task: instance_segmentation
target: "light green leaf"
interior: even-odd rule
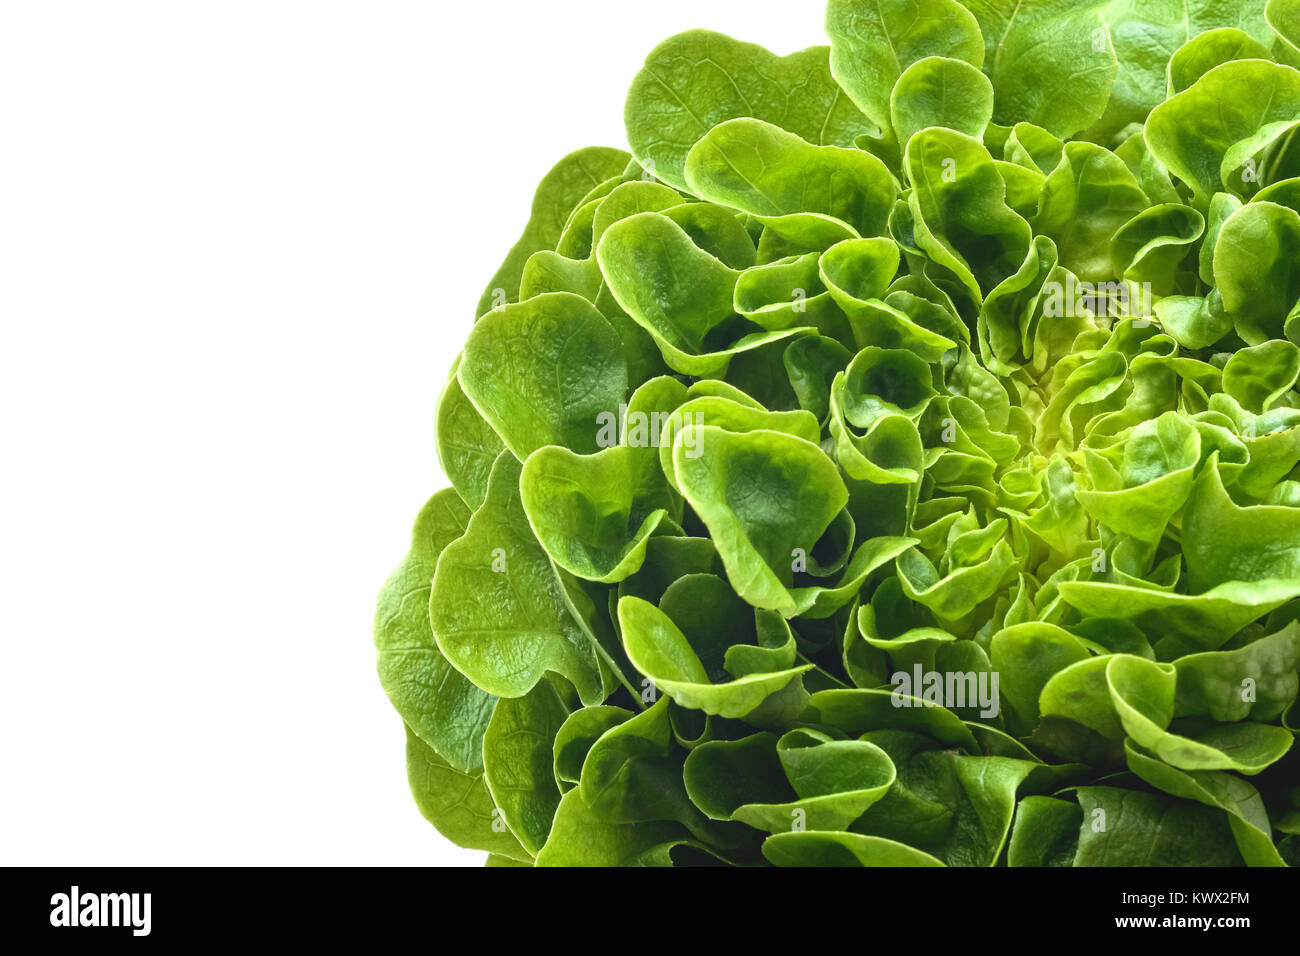
[[[531,532],[519,495],[520,465],[504,451],[494,466],[485,503],[471,518],[465,534],[442,551],[433,581],[430,613],[432,628],[441,652],[457,669],[485,691],[504,697],[519,697],[529,692],[549,669],[571,680],[585,704],[598,703],[603,696],[601,668],[595,648],[571,615],[551,562]]]
[[[895,779],[895,768],[883,750],[865,741],[836,740],[814,730],[796,729],[778,738],[770,733],[761,733],[735,741],[710,741],[693,750],[684,767],[686,787],[694,803],[714,819],[739,820],[763,831],[778,833],[796,829],[843,830],[889,791]]]
[[[722,683],[713,683],[695,648],[670,617],[653,604],[628,595],[619,601],[618,614],[628,656],[639,670],[650,678],[656,686],[681,705],[724,717],[737,718],[751,713],[771,695],[783,689],[812,666],[789,667],[773,672],[752,674]]]
[[[1239,193],[1240,181],[1229,183],[1231,168],[1224,161],[1244,162],[1295,123],[1300,115],[1300,71],[1263,60],[1237,60],[1212,68],[1186,89],[1153,108],[1146,126],[1145,137],[1153,154],[1192,189],[1198,206],[1204,209],[1213,193],[1224,189]],[[1250,143],[1249,151],[1239,155],[1233,151],[1241,143]],[[1252,140],[1263,131],[1263,141]]]
[[[1177,800],[1163,795],[1105,786],[1088,786],[1077,791],[1083,814],[1074,866],[1148,867],[1239,866],[1241,861],[1230,827],[1223,812],[1195,803]]]
[[[1274,203],[1255,201],[1247,204],[1228,217],[1218,235],[1213,258],[1213,273],[1223,299],[1223,305],[1232,317],[1237,334],[1249,344],[1258,345],[1272,338],[1282,338],[1284,318],[1300,298],[1300,212]]]
[[[717,125],[692,147],[685,163],[685,176],[692,191],[703,198],[750,214],[781,236],[798,242],[807,235],[807,217],[825,217],[850,227],[840,238],[882,235],[898,190],[886,165],[870,153],[858,149],[814,145],[774,125],[750,118],[737,118]]]
[[[1143,122],[1151,110],[1166,97],[1166,70],[1172,79],[1176,71],[1175,63],[1197,35],[1213,27],[1233,28],[1232,33],[1256,37],[1260,43],[1268,42],[1268,30],[1262,18],[1263,0],[1114,0],[1102,10],[1116,51],[1119,68],[1105,115],[1089,132],[1091,138],[1101,142],[1101,137],[1113,134],[1126,124]],[[1194,59],[1203,59],[1206,54],[1200,53]]]
[[[943,56],[928,56],[910,65],[897,80],[890,97],[890,110],[893,129],[900,143],[905,145],[916,132],[929,127],[944,127],[958,131],[977,139],[981,138],[993,113],[994,94],[991,82],[976,66],[962,60]]]
[[[482,767],[482,739],[497,699],[473,684],[447,661],[436,645],[429,620],[429,595],[438,559],[443,550],[465,532],[471,513],[454,490],[448,489],[435,494],[419,512],[412,532],[411,549],[380,591],[374,622],[374,635],[381,684],[411,733],[420,738],[454,769],[467,772]]]
[[[639,865],[671,866],[670,849],[688,841],[690,834],[683,826],[670,821],[656,821],[631,824],[606,821],[586,806],[579,791],[575,789],[565,794],[556,813],[548,842],[537,855],[536,866],[559,867],[587,866],[596,867]]]
[[[871,126],[831,77],[827,47],[813,47],[781,58],[763,48],[707,30],[692,30],[670,37],[652,50],[629,88],[624,116],[628,139],[635,157],[652,175],[677,189],[687,188],[683,167],[688,149],[719,123],[738,117],[750,117],[775,125],[818,145],[852,146],[855,136],[871,131]]]
[[[1007,862],[1008,866],[1072,866],[1076,854],[1082,811],[1077,804],[1064,800],[1043,796],[1029,796],[1022,799],[1018,805],[1008,848]]]
[[[563,445],[582,455],[597,451],[598,415],[617,410],[627,392],[627,372],[620,339],[610,324],[589,302],[577,295],[562,292],[540,295],[487,314],[476,324],[470,334],[457,373],[461,388],[519,461],[544,445]]]
[[[1051,238],[1056,244],[1061,266],[1073,272],[1082,280],[1092,282],[1113,279],[1121,270],[1112,259],[1110,243],[1120,227],[1147,208],[1149,201],[1123,161],[1110,151],[1091,143],[1078,141],[1065,144],[1060,164],[1047,176],[1037,215],[1033,223],[1035,232]]]
[[[1300,509],[1276,506],[1239,507],[1228,497],[1213,456],[1195,482],[1183,515],[1183,539],[1190,586],[1197,592],[1223,584],[1242,582],[1300,586]]]
[[[1285,866],[1272,840],[1269,819],[1258,791],[1249,783],[1230,774],[1218,771],[1182,771],[1163,763],[1129,740],[1126,744],[1126,757],[1129,769],[1152,785],[1175,797],[1194,801],[1226,811],[1231,829],[1243,858],[1251,866]]]
[[[484,778],[495,805],[511,831],[530,854],[536,855],[546,841],[561,795],[553,767],[553,746],[556,734],[568,716],[568,711],[552,686],[543,680],[524,697],[500,699],[483,739]]]
[[[1173,661],[1177,674],[1175,712],[1177,716],[1207,715],[1220,722],[1233,722],[1249,718],[1261,722],[1275,720],[1295,700],[1300,683],[1297,667],[1300,662],[1300,623],[1294,621],[1275,633],[1250,642],[1233,650],[1190,654]]]
[[[915,62],[932,55],[966,61],[976,67],[982,66],[984,51],[978,24],[967,9],[953,0],[830,0],[826,8],[825,29],[831,41],[830,68],[837,82],[868,118],[879,128],[879,138],[892,142],[890,96],[902,73]]]
[[[977,746],[971,731],[956,714],[944,707],[916,696],[883,689],[835,689],[817,692],[811,696],[806,719],[812,723],[833,727],[853,738],[877,729],[898,729],[922,733],[943,744],[976,750]]]
[[[463,847],[480,850],[522,861],[530,861],[530,855],[501,821],[480,769],[466,772],[453,768],[407,727],[406,766],[411,793],[421,813],[444,837]]]
[[[852,831],[891,839],[930,853],[950,866],[994,866],[1009,835],[1017,789],[1036,765],[1032,762],[998,756],[965,756],[948,751],[924,749],[924,737],[892,731],[874,731],[864,736],[886,751],[897,768],[898,780],[886,796],[874,804],[852,826]]]
[[[975,302],[1024,261],[1032,235],[1028,223],[1005,204],[1006,187],[987,150],[978,141],[956,131],[934,128],[921,131],[908,140],[904,166],[913,188],[908,201],[916,229],[915,242],[924,253],[956,274]]]
[[[491,466],[504,446],[500,438],[465,395],[454,368],[439,400],[436,416],[436,448],[440,466],[460,496],[472,511],[483,503]]]
[[[689,425],[679,431],[673,445],[673,464],[680,490],[709,530],[735,592],[755,606],[792,614],[797,607],[789,588],[794,587],[794,558],[810,554],[824,531],[848,500],[848,493],[833,463],[811,442],[781,432],[756,431],[739,434],[711,425]]]
[[[1045,684],[1058,672],[1071,665],[1088,659],[1090,655],[1085,643],[1058,626],[1042,622],[1025,622],[1000,630],[990,641],[990,657],[993,668],[1000,674],[1000,690],[1020,716],[1028,721],[1036,721],[1039,715],[1039,698]]]
[[[1234,27],[1219,27],[1194,36],[1177,49],[1169,60],[1167,70],[1168,95],[1179,93],[1193,85],[1198,79],[1211,69],[1224,63],[1236,60],[1269,59],[1269,51],[1263,44],[1247,33]]]
[[[775,833],[763,843],[763,855],[776,866],[797,867],[862,866],[896,867],[933,867],[945,865],[942,861],[929,854],[902,843],[880,837],[854,833],[810,831]]]
[[[642,450],[618,445],[589,456],[577,455],[562,447],[548,446],[533,452],[524,464],[520,481],[523,506],[535,536],[558,566],[578,576],[603,583],[618,582],[636,571],[644,559],[646,543],[668,512],[664,507],[653,508],[654,504],[671,505],[667,485],[656,471],[661,488],[639,486],[637,480],[641,476],[635,460]],[[658,464],[652,454],[650,466]]]
[[[589,147],[571,153],[559,161],[540,182],[534,195],[530,216],[522,234],[488,284],[479,301],[475,315],[480,317],[493,309],[518,300],[520,282],[525,263],[538,250],[555,248],[572,211],[595,187],[621,173],[631,158],[626,151],[605,147]]]
[[[1060,137],[1068,137],[1096,122],[1106,107],[1117,72],[1117,57],[1101,15],[1104,4],[1095,0],[1021,0],[1012,6],[994,0],[968,0],[967,5],[978,21],[985,45],[983,68],[992,81],[996,95],[993,121],[1008,126],[1021,122],[1033,123]]]

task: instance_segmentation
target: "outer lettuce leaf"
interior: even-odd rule
[[[531,857],[497,815],[481,769],[465,772],[452,767],[407,727],[406,765],[410,789],[421,814],[445,837],[462,846],[482,850],[519,861],[528,861]]]
[[[548,670],[571,680],[585,704],[599,702],[603,696],[601,664],[594,646],[570,613],[552,564],[531,532],[519,496],[520,465],[504,451],[494,466],[485,503],[471,519],[464,535],[442,552],[433,581],[430,611],[433,632],[443,655],[463,674],[483,689],[498,696],[515,697],[528,693]]]
[[[449,663],[437,647],[429,621],[429,596],[437,560],[442,551],[465,532],[471,514],[454,490],[448,489],[434,495],[416,517],[411,549],[380,592],[374,627],[380,682],[409,730],[455,770],[472,771],[482,766],[482,740],[497,699],[474,684]]]
[[[488,314],[476,324],[469,337],[457,373],[461,388],[519,461],[544,445],[563,445],[579,453],[594,453],[598,448],[595,424],[600,414],[618,406],[627,391],[627,372],[620,341],[612,326],[590,303],[573,293],[561,292],[537,296]]]
[[[634,77],[625,105],[625,121],[633,155],[657,178],[678,189],[688,186],[682,172],[688,148],[718,124],[736,117],[750,117],[776,125],[815,144],[849,146],[857,135],[871,131],[871,126],[831,77],[827,47],[813,47],[781,58],[763,48],[706,30],[691,30],[669,38],[650,52],[641,71]]]
[[[475,314],[480,317],[493,309],[518,300],[520,282],[526,261],[537,251],[555,248],[571,212],[595,187],[621,173],[631,158],[626,151],[604,147],[589,147],[574,152],[560,160],[539,183],[533,199],[531,214],[522,234],[488,284],[479,301]]]

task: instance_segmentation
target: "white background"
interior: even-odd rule
[[[822,4],[745,0],[487,2],[32,2],[5,3],[0,18],[0,413],[0,863],[55,865],[222,864],[480,864],[484,854],[452,848],[420,816],[406,790],[402,726],[377,685],[370,631],[374,593],[407,548],[410,521],[427,496],[445,484],[432,447],[434,400],[467,331],[479,293],[525,222],[534,185],[559,156],[589,143],[623,146],[622,107],[626,86],[651,46],[675,31],[703,25],[786,52],[822,41]]]

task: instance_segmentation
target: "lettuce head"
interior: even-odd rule
[[[421,813],[450,841],[488,852],[489,865],[1282,866],[1300,859],[1300,712],[1300,86],[1300,4],[1293,0],[1021,0],[829,0],[825,45],[784,56],[708,30],[677,34],[651,50],[626,97],[627,150],[592,146],[563,157],[539,184],[527,226],[484,291],[437,408],[435,443],[448,480],[417,515],[410,550],[381,592],[374,629],[381,683],[406,726],[408,782]]]

